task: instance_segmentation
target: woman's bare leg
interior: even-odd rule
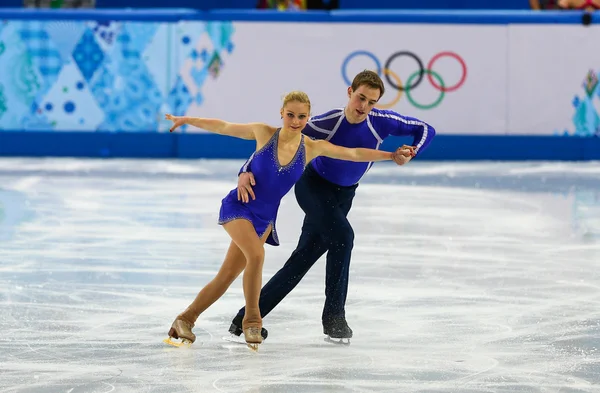
[[[247,265],[247,256],[233,239],[218,274],[199,292],[194,300],[176,319],[169,332],[169,336],[188,340],[194,342],[196,337],[191,331],[199,315],[203,312],[221,297],[244,269]],[[270,229],[259,239],[254,228],[248,220],[238,219],[223,225],[232,229],[238,239],[244,246],[247,252],[257,254],[253,250],[258,246],[259,250],[258,254],[262,256],[258,278],[258,294],[256,298],[256,307],[258,310],[258,297],[260,293],[262,274],[262,261],[264,257],[264,243],[270,233]],[[258,321],[254,321],[253,327],[258,323],[259,327],[259,335],[262,324],[260,317],[260,312],[258,312]],[[244,293],[246,297],[246,284],[247,278],[245,273],[244,278]],[[251,284],[251,294],[253,289],[252,280],[249,280]],[[250,264],[254,267],[258,264],[254,262]],[[252,271],[252,276],[256,276],[256,271]],[[237,226],[238,222],[242,224]]]
[[[183,340],[188,340],[193,343],[196,337],[192,329],[199,315],[223,295],[228,288],[244,269],[246,262],[244,255],[236,244],[232,241],[227,252],[225,259],[218,273],[197,295],[193,302],[187,307],[185,311],[178,315],[173,323],[169,333],[169,337],[179,338]]]
[[[264,244],[271,230],[270,226],[260,240],[250,222],[243,220],[235,220],[224,225],[224,228],[243,253],[246,259],[246,265],[243,278],[243,287],[246,304],[246,311],[242,325],[246,341],[250,343],[262,343],[261,331],[262,325],[262,319],[260,315],[259,300],[262,283],[262,271],[265,253],[264,248]]]
[[[244,269],[245,268],[246,260],[244,255],[236,244],[232,241],[227,252],[225,259],[220,269],[217,274],[197,295],[193,302],[188,306],[186,310],[179,315],[179,318],[183,319],[194,325],[198,316],[221,297]]]

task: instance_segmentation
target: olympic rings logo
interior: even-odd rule
[[[382,77],[382,73],[389,86],[397,91],[396,96],[388,103],[384,104],[378,103],[376,106],[382,109],[390,109],[400,101],[403,91],[407,99],[414,107],[425,110],[437,107],[443,100],[446,94],[457,90],[465,83],[467,76],[467,66],[462,57],[453,52],[447,51],[441,52],[433,56],[429,61],[425,67],[423,61],[415,53],[408,51],[397,51],[390,56],[382,67],[380,60],[373,53],[366,51],[360,50],[351,53],[346,57],[341,67],[341,71],[342,77],[347,86],[351,86],[351,80],[348,76],[347,72],[347,68],[351,60],[359,56],[365,56],[369,58],[374,62],[379,76]],[[451,86],[447,86],[443,79],[433,68],[436,61],[445,57],[452,58],[458,62],[462,70],[462,74],[458,82]],[[416,102],[411,92],[423,81],[425,74],[429,82],[439,93],[439,97],[429,104]],[[404,85],[399,76],[391,69],[392,63],[400,57],[407,57],[413,59],[417,64],[418,68],[408,78]]]

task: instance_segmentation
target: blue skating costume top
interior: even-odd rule
[[[372,109],[364,122],[356,124],[349,123],[346,119],[343,108],[339,108],[311,118],[302,132],[313,139],[324,139],[336,145],[351,148],[359,147],[364,148],[378,149],[385,138],[391,135],[396,136],[412,136],[417,155],[427,147],[435,135],[435,131],[432,126],[418,119],[401,115],[393,111],[388,110]],[[340,186],[351,186],[356,184],[372,166],[372,162],[352,162],[321,156],[311,161],[310,165],[325,179]],[[254,171],[254,163],[252,163],[248,171]]]
[[[246,219],[252,223],[260,238],[271,224],[272,231],[268,238],[267,243],[275,246],[280,245],[275,226],[277,215],[281,200],[289,191],[298,180],[304,171],[306,163],[306,154],[303,134],[297,150],[291,161],[285,165],[281,165],[278,158],[278,142],[280,130],[279,128],[266,144],[260,149],[251,155],[247,163],[252,162],[252,170],[257,184],[253,188],[256,199],[245,203],[237,200],[237,187],[229,192],[222,202],[219,217],[219,224],[224,224],[235,219]]]

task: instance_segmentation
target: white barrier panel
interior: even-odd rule
[[[223,58],[223,67],[217,80],[206,80],[202,88],[205,99],[200,106],[190,105],[187,115],[218,117],[238,122],[259,121],[275,124],[280,123],[279,110],[284,93],[295,89],[306,91],[312,99],[314,115],[346,104],[347,87],[356,73],[364,69],[378,69],[386,84],[386,92],[378,106],[429,121],[443,134],[505,134],[507,129],[507,65],[508,47],[506,26],[374,24],[270,23],[234,23],[234,50]]]
[[[510,77],[508,129],[508,134],[547,135],[574,135],[587,136],[598,134],[600,128],[598,74],[600,66],[600,27],[592,26],[585,28],[575,25],[558,26],[554,25],[510,25],[509,30],[509,73]]]
[[[422,119],[434,125],[439,134],[526,135],[600,135],[600,27],[573,25],[447,25],[439,24],[220,22],[188,21],[165,23],[68,21],[64,23],[11,20],[3,22],[0,37],[0,130],[114,132],[167,131],[171,123],[163,119],[165,113],[222,118],[238,122],[258,121],[280,124],[279,110],[284,93],[296,89],[306,91],[312,99],[314,115],[344,105],[347,101],[347,87],[356,73],[364,69],[377,69],[386,85],[386,92],[378,106]]]

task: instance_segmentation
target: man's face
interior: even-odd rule
[[[346,116],[349,122],[354,123],[359,123],[365,120],[370,111],[371,111],[378,101],[380,97],[380,90],[376,88],[372,88],[366,85],[360,85],[354,92],[350,86],[348,89],[348,93],[349,99]]]

